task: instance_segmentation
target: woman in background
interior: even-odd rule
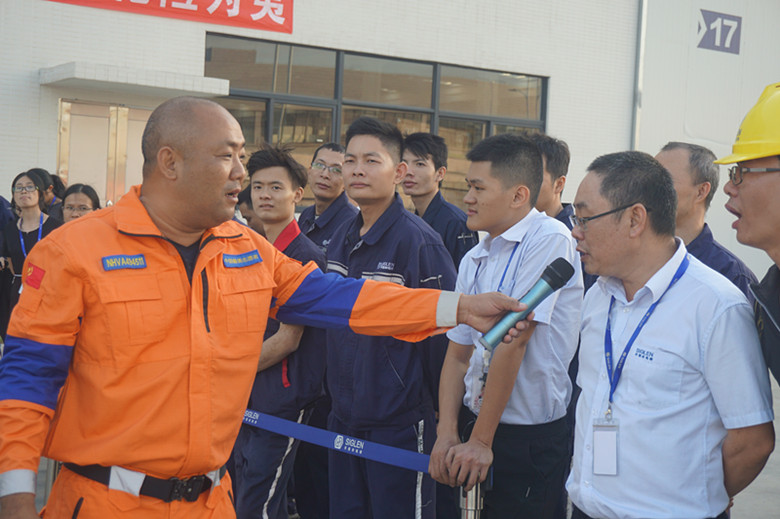
[[[63,215],[64,223],[71,221],[91,212],[100,209],[100,200],[95,190],[91,186],[81,183],[69,186],[64,193],[63,202]]]

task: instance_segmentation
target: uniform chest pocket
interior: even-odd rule
[[[659,349],[639,348],[634,347],[630,355],[631,369],[624,372],[620,382],[622,385],[624,377],[626,381],[626,400],[639,408],[656,409],[663,409],[677,404],[681,401],[682,385],[685,364],[682,358],[667,351]]]
[[[225,321],[229,332],[259,332],[264,330],[270,307],[273,289],[276,285],[270,277],[260,275],[256,272],[248,271],[241,274],[222,275],[218,279],[219,295],[221,299],[225,313]]]
[[[132,345],[146,344],[160,340],[164,337],[169,324],[166,317],[171,315],[172,310],[165,305],[157,277],[153,274],[138,274],[122,278],[101,280],[98,292],[107,319],[107,323],[112,339],[118,343],[128,343]]]

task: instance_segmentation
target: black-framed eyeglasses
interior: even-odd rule
[[[327,169],[330,173],[338,175],[342,173],[342,165],[335,165],[329,166],[326,164],[319,162],[313,162],[311,167],[320,171],[326,170]]]
[[[734,186],[741,184],[744,178],[744,173],[759,173],[780,172],[780,168],[748,168],[742,167],[738,165],[734,165],[728,169],[728,174],[731,182]]]
[[[28,192],[32,192],[37,191],[38,187],[34,185],[24,185],[22,186],[14,186],[13,190],[17,193]]]
[[[636,204],[632,203],[589,217],[579,217],[575,215],[570,215],[569,220],[573,227],[580,227],[583,231],[587,231],[587,223],[591,221],[608,215],[613,214],[626,209]]]

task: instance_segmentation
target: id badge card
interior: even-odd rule
[[[595,420],[593,424],[593,475],[617,476],[617,462],[618,434],[619,428],[617,420],[613,418],[609,421],[602,419]]]

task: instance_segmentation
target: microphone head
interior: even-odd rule
[[[559,257],[550,264],[545,270],[542,275],[542,279],[546,281],[554,291],[559,289],[565,285],[574,274],[574,268],[566,259]]]

